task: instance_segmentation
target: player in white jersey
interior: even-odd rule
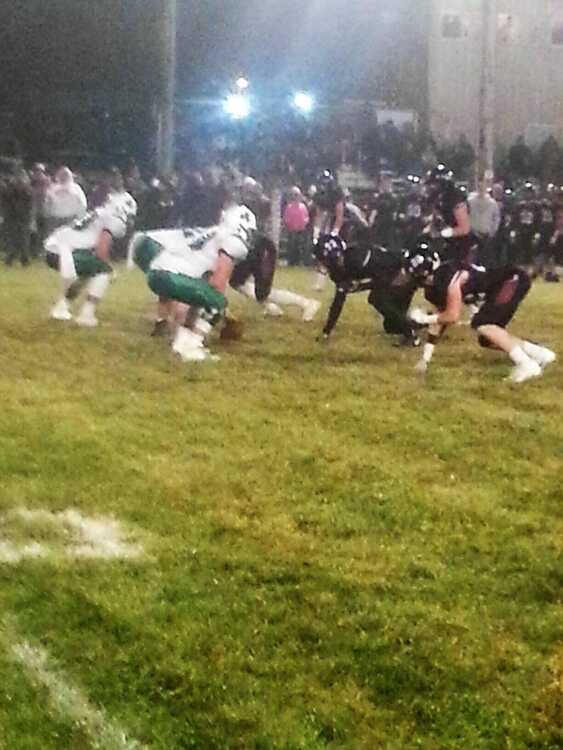
[[[182,304],[175,309],[179,312],[178,326],[172,348],[185,361],[196,361],[208,359],[211,355],[204,345],[205,338],[227,309],[226,289],[236,264],[256,255],[257,247],[256,220],[254,215],[246,206],[232,205],[224,210],[218,225],[206,228],[149,231],[135,235],[130,244],[129,259],[141,268],[146,274],[149,287],[159,298],[162,307],[169,301]],[[274,265],[271,265],[269,285],[273,279]],[[260,249],[262,260],[268,253]],[[266,297],[270,289],[265,287]]]
[[[87,283],[87,297],[76,319],[79,325],[93,327],[97,326],[96,308],[108,289],[113,272],[110,263],[110,254],[113,241],[124,238],[132,227],[137,210],[136,201],[124,190],[121,176],[114,173],[112,189],[105,203],[100,207],[87,213],[85,217],[71,225],[59,228],[45,240],[46,258],[48,265],[59,272],[63,288],[62,295],[51,311],[51,318],[58,320],[67,321],[72,319],[71,304],[79,294],[83,286]]]

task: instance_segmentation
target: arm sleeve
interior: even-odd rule
[[[336,290],[335,296],[331,305],[326,323],[323,329],[323,333],[327,336],[329,336],[338,322],[347,298],[347,290],[342,287],[337,287]]]

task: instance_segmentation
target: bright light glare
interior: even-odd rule
[[[240,94],[232,94],[226,100],[224,106],[225,112],[230,115],[232,119],[239,120],[245,119],[250,113],[250,103],[248,98]]]
[[[306,114],[311,112],[314,107],[314,101],[313,97],[309,94],[305,92],[301,91],[296,93],[293,100],[295,107],[302,112]]]
[[[241,76],[236,80],[235,84],[237,88],[241,91],[242,91],[246,90],[249,86],[250,85],[248,79],[243,76]]]

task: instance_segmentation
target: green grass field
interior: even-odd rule
[[[329,347],[314,343],[321,321],[306,326],[291,311],[284,319],[264,320],[255,305],[234,301],[248,322],[244,341],[213,347],[221,362],[187,365],[173,359],[164,341],[149,338],[152,301],[141,274],[120,275],[100,311],[100,328],[87,331],[46,319],[57,290],[57,275],[37,267],[0,274],[0,554],[0,750],[56,750],[98,748],[308,750],[347,748],[358,750],[554,750],[563,746],[563,523],[563,364],[554,364],[543,378],[515,388],[503,381],[510,369],[503,357],[478,349],[468,328],[456,327],[442,346],[424,383],[412,371],[419,353],[392,348],[363,298],[351,300]],[[114,518],[144,552],[139,557],[98,559],[73,554],[76,532],[45,514],[26,518],[21,509]],[[539,338],[563,355],[563,287],[536,285],[511,327],[514,332]],[[304,291],[311,283],[305,273],[282,271],[278,282]],[[7,550],[28,549],[11,561]]]

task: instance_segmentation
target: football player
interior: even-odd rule
[[[454,181],[454,173],[441,163],[427,173],[425,181],[425,194],[432,216],[430,224],[426,227],[425,232],[434,236],[440,236],[444,241],[443,258],[459,266],[470,265],[476,257],[479,249],[477,238],[471,233],[471,225],[466,193],[455,186]]]
[[[321,234],[330,234],[334,236],[340,236],[345,223],[346,199],[343,191],[338,184],[336,179],[330,170],[325,169],[318,178],[315,191],[312,197],[314,208],[313,214],[314,218],[313,235],[314,243]],[[326,274],[322,266],[317,269],[314,291],[322,291],[326,281]]]
[[[235,204],[225,208],[218,225],[202,229],[158,230],[136,235],[130,244],[129,256],[146,274],[148,286],[159,298],[162,305],[169,301],[175,304],[178,325],[172,346],[173,351],[185,361],[202,361],[210,358],[211,354],[204,344],[213,327],[223,316],[227,307],[226,290],[236,264],[253,257],[257,296],[265,299],[270,292],[275,268],[275,257],[271,252],[271,243],[258,242],[255,216],[247,207]]]
[[[522,199],[517,203],[514,214],[513,225],[510,235],[512,255],[511,262],[527,270],[530,274],[534,273],[538,242],[540,237],[539,231],[540,217],[540,208],[536,198],[536,190],[533,182],[529,181],[524,184]]]
[[[529,341],[517,338],[507,332],[506,328],[529,291],[531,282],[526,272],[513,266],[488,270],[478,265],[460,269],[454,262],[442,263],[438,255],[425,245],[419,244],[415,250],[405,255],[406,271],[423,286],[426,299],[437,308],[438,313],[428,314],[419,310],[411,310],[411,318],[416,324],[429,327],[428,340],[424,347],[423,356],[417,366],[418,372],[425,372],[432,358],[435,345],[447,327],[459,321],[464,304],[481,303],[480,310],[472,317],[471,326],[476,332],[481,346],[504,351],[514,364],[510,379],[517,384],[541,375],[546,366],[555,361],[556,355],[549,349]]]
[[[558,195],[554,204],[554,230],[549,242],[547,253],[547,269],[545,277],[546,281],[550,282],[559,283],[562,274],[563,260],[563,186],[559,188]]]
[[[110,263],[113,243],[125,237],[132,228],[137,210],[136,202],[129,193],[125,191],[121,174],[114,170],[111,174],[111,186],[107,199],[102,205],[71,225],[56,229],[45,241],[46,261],[50,267],[59,272],[63,288],[62,295],[51,311],[51,318],[67,322],[72,319],[71,305],[80,293],[84,285],[87,285],[87,297],[75,321],[81,326],[94,327],[98,325],[96,311],[109,286],[113,272]]]
[[[410,184],[406,194],[401,198],[396,218],[398,233],[400,241],[400,247],[405,248],[412,248],[421,234],[424,228],[424,210],[420,187],[420,178],[415,175],[409,175],[407,178]]]
[[[322,342],[328,340],[337,323],[349,294],[365,291],[369,291],[368,303],[382,315],[385,333],[402,336],[401,344],[416,346],[419,342],[414,327],[406,315],[417,287],[416,281],[404,272],[402,253],[388,251],[380,247],[370,248],[347,246],[340,238],[327,235],[322,235],[315,245],[316,258],[323,264],[336,287],[335,294],[321,337]]]

